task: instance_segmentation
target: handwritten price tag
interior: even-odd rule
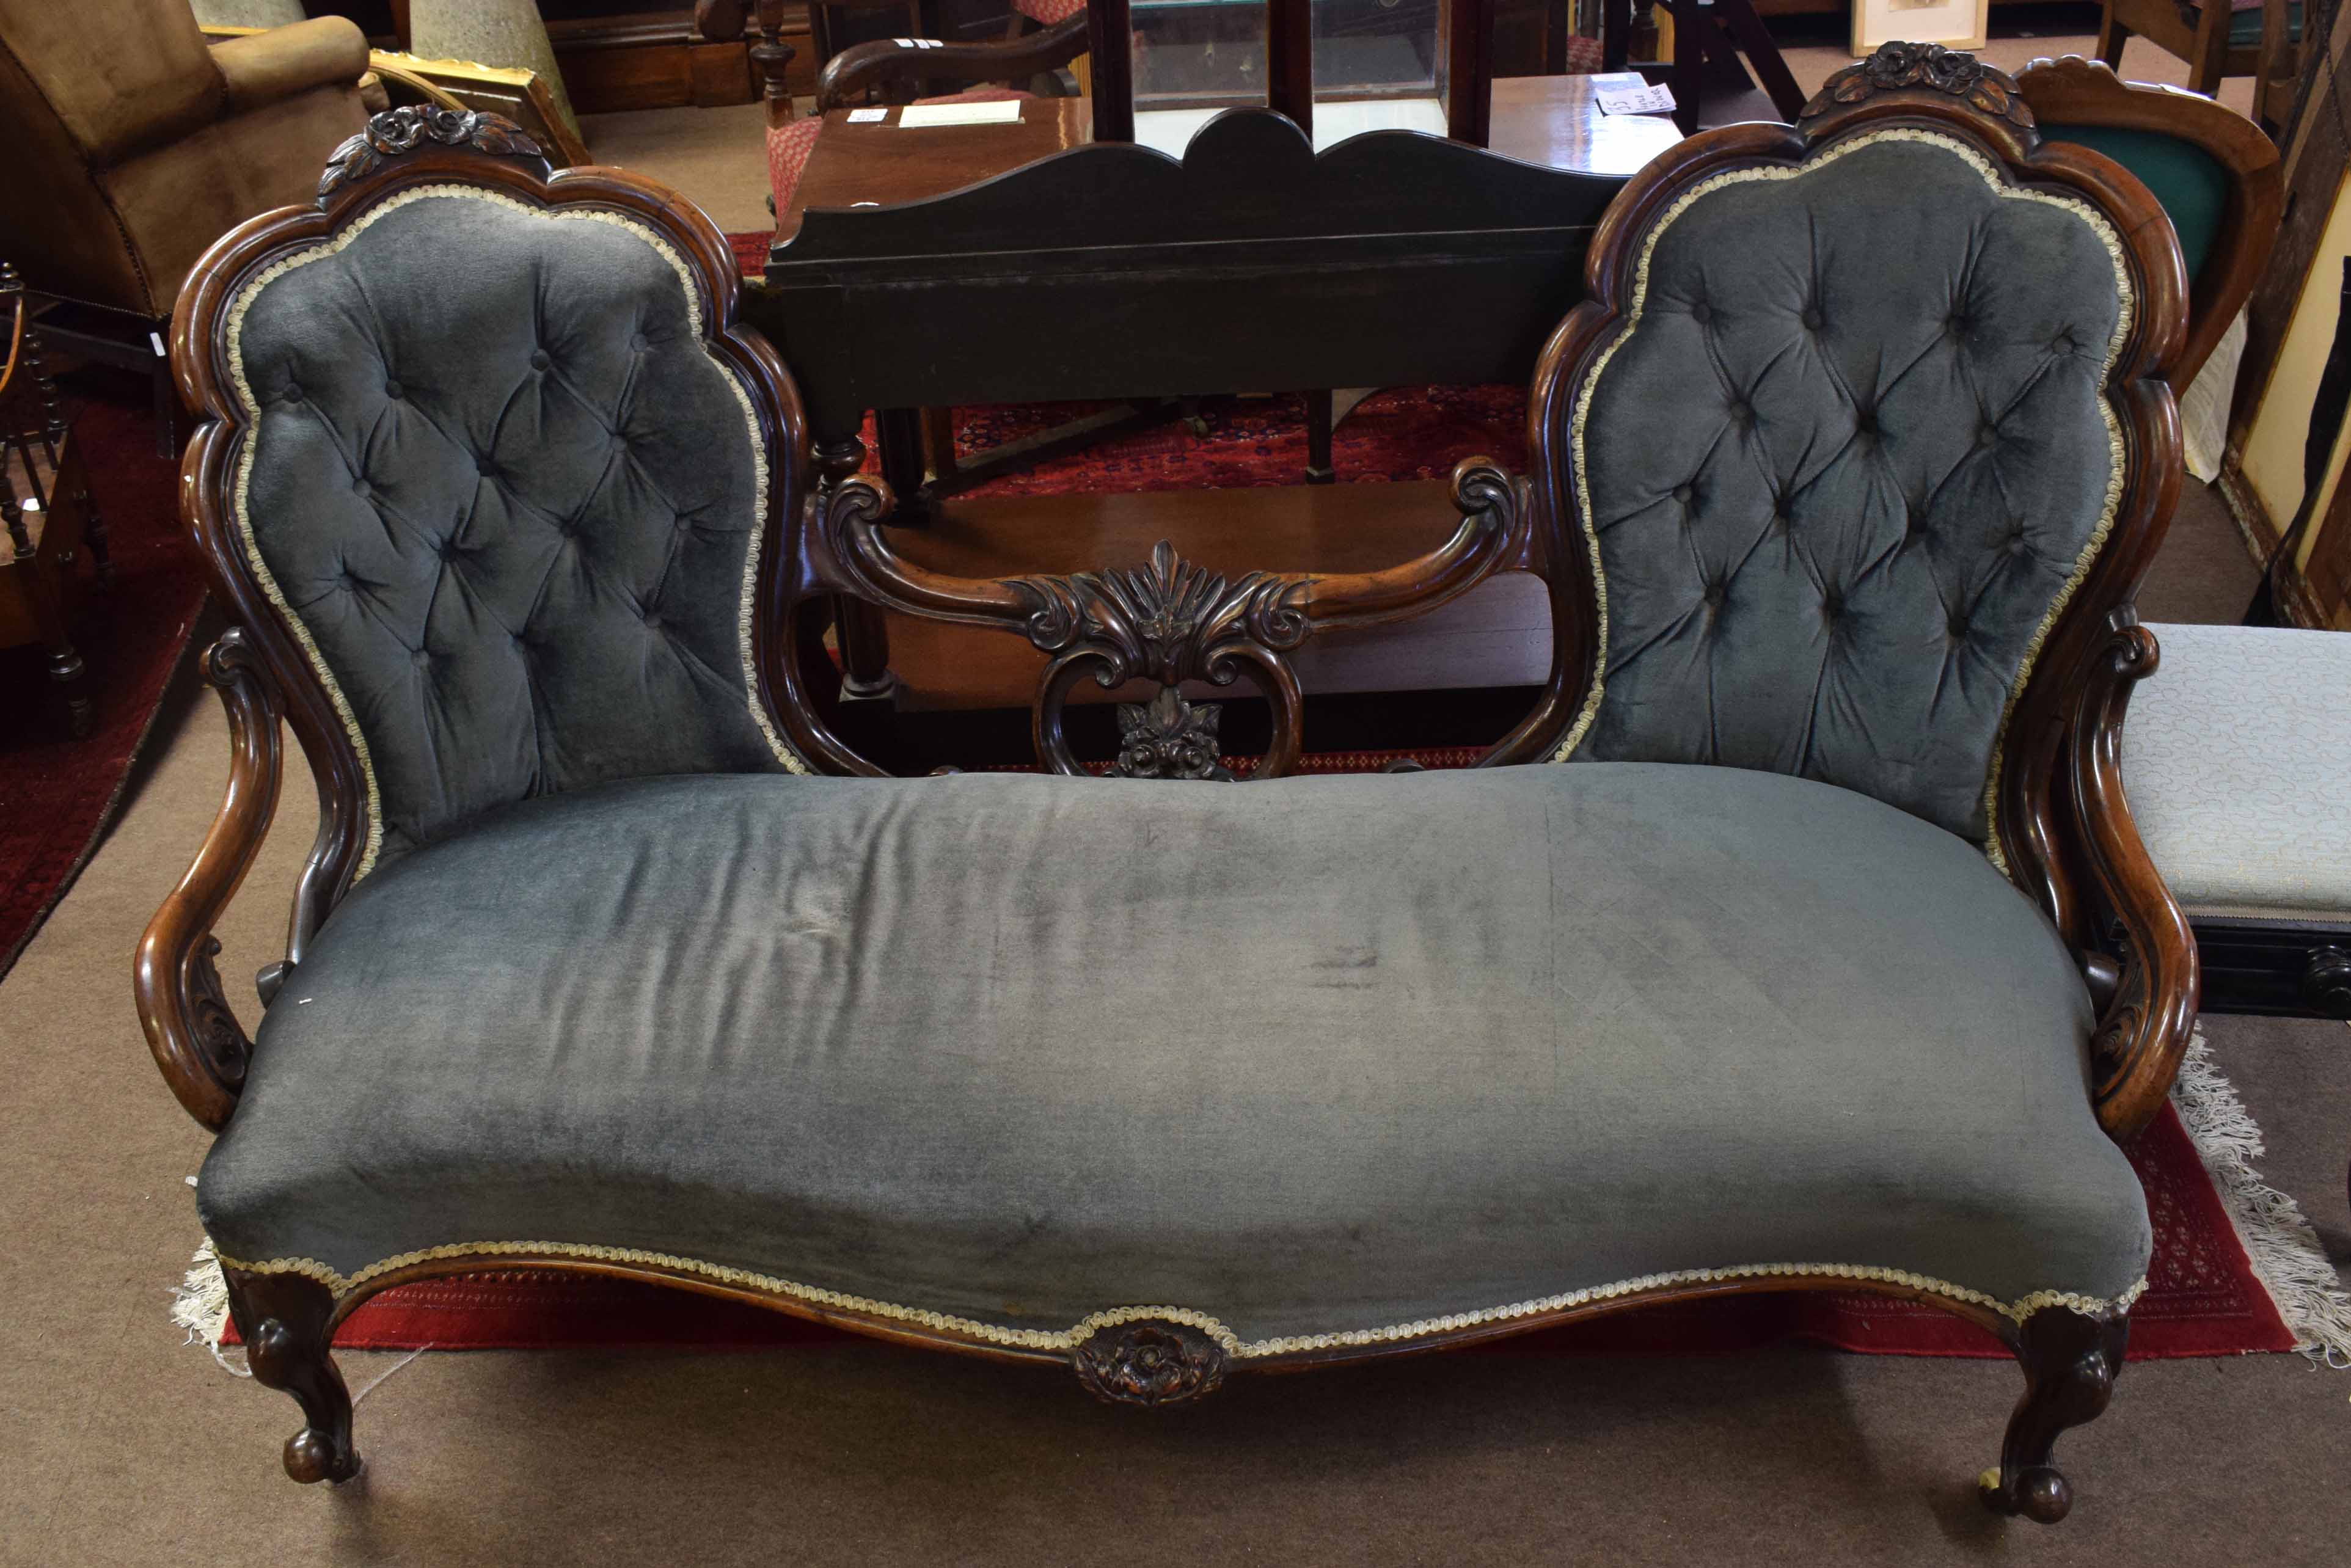
[[[1676,101],[1669,87],[1662,84],[1618,85],[1613,82],[1595,86],[1594,96],[1602,113],[1613,115],[1666,112],[1675,109]]]

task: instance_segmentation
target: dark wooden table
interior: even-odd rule
[[[806,209],[897,204],[943,194],[1091,141],[1090,105],[1082,98],[1024,101],[1021,120],[1011,123],[903,129],[893,108],[884,121],[852,123],[849,110],[831,110],[778,227],[784,236],[797,232]],[[1500,78],[1494,82],[1489,150],[1542,167],[1627,177],[1682,138],[1669,116],[1605,116],[1597,111],[1587,76]]]

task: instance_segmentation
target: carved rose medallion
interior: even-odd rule
[[[320,206],[342,185],[368,175],[388,159],[414,152],[428,141],[488,154],[544,158],[539,145],[514,121],[489,112],[430,106],[402,106],[372,115],[362,131],[346,140],[330,153],[318,192]]]
[[[1806,120],[1837,105],[1851,105],[1877,94],[1923,88],[1959,98],[1979,110],[2029,129],[2035,123],[2011,77],[1978,60],[1972,54],[1934,44],[1890,42],[1882,45],[1869,58],[1834,73],[1798,117]]]
[[[1081,1384],[1097,1396],[1110,1403],[1152,1406],[1180,1404],[1200,1398],[1221,1385],[1228,1360],[1220,1344],[1195,1328],[1162,1320],[1140,1320],[1102,1328],[1072,1351],[1073,1366]]]

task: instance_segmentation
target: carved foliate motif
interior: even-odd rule
[[[1959,98],[1980,111],[2008,120],[2020,128],[2032,129],[2036,122],[2011,77],[1978,60],[1972,54],[1933,44],[1890,42],[1882,45],[1869,58],[1834,73],[1802,110],[1799,120],[1809,120],[1836,106],[1855,104],[1876,94],[1913,89],[1931,89]]]
[[[388,159],[413,152],[427,142],[493,154],[544,159],[543,149],[515,122],[498,115],[470,110],[455,110],[428,105],[399,107],[372,115],[363,131],[342,142],[331,152],[319,185],[318,199],[321,208],[340,188],[370,173]]]
[[[1171,685],[1190,678],[1227,685],[1234,676],[1230,659],[1238,644],[1251,643],[1276,653],[1294,649],[1305,641],[1311,627],[1302,605],[1310,585],[1301,579],[1258,571],[1233,581],[1178,558],[1170,541],[1161,540],[1146,568],[1011,580],[1010,586],[1030,602],[1026,627],[1031,643],[1049,653],[1085,653],[1097,661],[1096,678],[1106,688],[1140,676]]]
[[[1235,776],[1219,763],[1221,708],[1212,705],[1195,706],[1182,699],[1174,686],[1163,686],[1149,704],[1120,704],[1121,750],[1105,777],[1141,779],[1180,779],[1232,781]]]
[[[1165,1320],[1140,1320],[1101,1328],[1072,1351],[1073,1366],[1082,1385],[1106,1402],[1147,1406],[1164,1406],[1194,1401],[1214,1391],[1225,1378],[1228,1358],[1220,1344],[1196,1328]]]

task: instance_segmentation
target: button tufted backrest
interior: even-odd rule
[[[2121,435],[2103,390],[2133,309],[2129,275],[2113,226],[2078,197],[2015,187],[1969,143],[1933,131],[1896,127],[1831,143],[1798,167],[1744,168],[1704,180],[1667,207],[1648,233],[1625,325],[1583,376],[1570,411],[1575,502],[1593,554],[1602,626],[1595,686],[1559,758],[1688,761],[1795,773],[1869,793],[1982,844],[1990,840],[1993,765],[2003,724],[2043,640],[2110,529],[2123,478]]]
[[[769,724],[751,667],[751,610],[766,506],[768,458],[749,393],[705,345],[700,298],[678,253],[649,228],[617,214],[582,206],[547,212],[481,188],[428,184],[381,203],[333,240],[277,261],[242,289],[228,312],[228,362],[249,429],[235,497],[236,528],[253,573],[289,622],[350,732],[368,782],[370,823],[360,873],[384,856],[448,835],[485,810],[526,798],[635,775],[807,768]]]

